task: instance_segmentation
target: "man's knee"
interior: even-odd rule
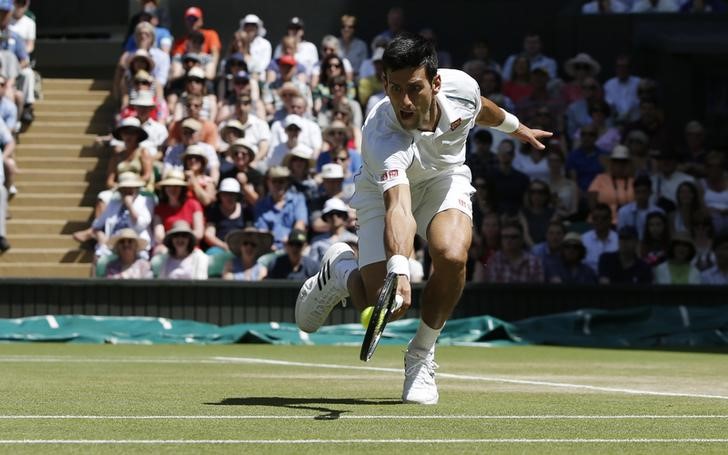
[[[465,269],[468,256],[468,249],[463,245],[453,244],[436,246],[430,245],[430,254],[434,266],[436,270],[442,270],[448,272],[457,272]]]

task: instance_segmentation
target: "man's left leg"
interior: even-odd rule
[[[466,264],[468,251],[472,238],[472,222],[470,217],[458,209],[448,209],[435,215],[427,228],[428,245],[433,264],[433,271],[424,289],[420,324],[414,338],[410,341],[405,358],[405,380],[403,392],[403,401],[424,404],[436,404],[439,398],[434,378],[434,351],[436,341],[443,327],[459,300],[465,283]]]

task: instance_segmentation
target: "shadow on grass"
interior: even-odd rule
[[[373,405],[377,406],[386,405],[394,405],[401,404],[401,400],[387,399],[370,399],[330,398],[266,397],[242,397],[238,398],[226,398],[219,402],[213,403],[204,403],[208,405],[245,406],[266,406],[315,411],[321,413],[314,418],[318,420],[337,420],[342,414],[352,412],[349,410],[337,410],[326,406],[329,405]]]

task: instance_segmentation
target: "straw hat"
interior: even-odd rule
[[[318,176],[322,179],[345,179],[344,170],[342,166],[336,163],[328,163],[323,165],[321,171]]]
[[[245,132],[245,127],[239,120],[231,119],[233,120],[228,120],[222,123],[220,127],[220,133],[223,135],[226,129],[232,129],[240,132],[244,134]]]
[[[197,242],[197,240],[188,222],[184,220],[175,221],[171,229],[166,232],[163,243],[171,252],[173,250],[172,237],[177,234],[185,234],[190,240],[190,246],[189,244],[190,251],[193,249]]]
[[[172,186],[176,186],[187,187],[187,183],[183,172],[177,169],[169,169],[164,175],[162,180],[157,183],[157,187]]]
[[[139,143],[145,140],[149,137],[147,132],[142,128],[139,119],[135,117],[126,117],[119,123],[112,133],[113,137],[119,140],[122,140],[121,133],[124,131],[131,131],[137,134]]]
[[[236,149],[245,149],[248,153],[251,160],[255,159],[256,155],[257,155],[258,149],[257,145],[249,140],[244,138],[239,138],[230,145],[229,150],[231,152]]]
[[[130,239],[135,240],[136,244],[136,251],[138,252],[146,249],[148,245],[148,241],[139,237],[135,230],[129,228],[125,228],[120,230],[109,239],[107,243],[108,247],[113,251],[116,251],[116,248],[119,241],[125,239]]]
[[[118,176],[117,183],[117,188],[140,188],[146,185],[144,181],[143,181],[137,173],[131,172],[123,172]]]
[[[192,156],[196,156],[201,158],[203,162],[203,167],[206,167],[208,163],[208,158],[203,148],[196,144],[192,144],[186,148],[184,153],[181,158],[183,163],[188,157]]]
[[[149,52],[143,49],[138,49],[133,55],[130,59],[128,64],[130,68],[135,60],[142,60],[146,62],[150,71],[154,68],[155,64],[154,61],[150,55]]]
[[[691,252],[688,258],[688,261],[692,260],[696,253],[696,249],[695,244],[693,240],[687,232],[676,232],[671,238],[669,250],[670,256],[674,256],[674,249],[677,244],[684,244],[690,246]]]
[[[266,176],[272,179],[281,178],[290,178],[290,171],[287,167],[281,166],[274,166],[269,168],[267,172]]]
[[[134,75],[134,80],[137,81],[142,81],[151,83],[154,82],[154,78],[150,73],[145,70],[141,69],[143,70],[138,70]]]
[[[591,68],[589,74],[590,76],[594,76],[598,74],[601,70],[601,65],[588,54],[586,53],[579,53],[574,57],[570,59],[565,63],[564,67],[565,71],[569,76],[574,77],[576,72],[576,65],[583,64],[587,65]]]
[[[304,144],[299,143],[285,155],[282,161],[282,166],[288,166],[292,158],[300,158],[308,161],[308,168],[314,167],[316,161],[313,157],[314,151],[309,147]]]
[[[190,129],[196,132],[200,131],[202,128],[202,123],[199,121],[193,118],[189,117],[182,121],[181,127],[184,128]]]
[[[273,235],[269,232],[256,229],[257,228],[249,227],[242,230],[233,230],[226,235],[225,240],[231,252],[237,256],[239,256],[244,242],[253,242],[256,246],[256,256],[269,252],[273,242]]]

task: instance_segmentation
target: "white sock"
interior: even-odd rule
[[[415,349],[428,352],[433,349],[438,338],[444,326],[438,329],[434,329],[430,327],[422,320],[421,320],[414,338],[410,342],[410,346]]]
[[[339,284],[344,288],[348,289],[347,285],[349,276],[354,270],[358,269],[358,262],[355,260],[342,260],[337,263],[337,267],[334,272],[339,280]]]

